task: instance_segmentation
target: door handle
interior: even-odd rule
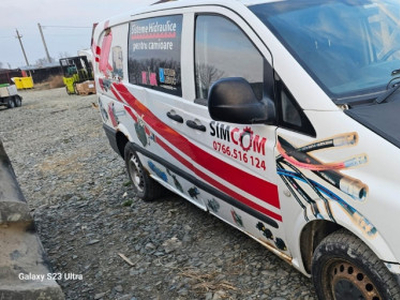
[[[196,130],[203,131],[201,132],[206,132],[206,128],[205,126],[200,124],[200,125],[195,122],[196,121],[189,120],[185,122],[187,126]]]
[[[169,118],[179,123],[183,123],[184,122],[183,118],[179,115],[171,113],[172,112],[167,112],[167,114],[168,118]]]

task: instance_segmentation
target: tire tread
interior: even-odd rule
[[[393,275],[379,258],[375,255],[371,249],[356,236],[344,229],[341,229],[327,236],[318,246],[315,250],[313,260],[313,265],[312,270],[314,275],[315,271],[314,261],[318,260],[322,253],[326,249],[333,249],[339,247],[347,248],[347,252],[350,256],[355,256],[360,259],[365,268],[369,270],[384,283],[386,288],[385,292],[391,297],[387,300],[400,300],[400,286]],[[323,299],[321,293],[320,289],[315,286],[320,299]],[[313,275],[314,286],[318,280]]]

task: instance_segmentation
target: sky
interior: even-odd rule
[[[50,56],[57,60],[62,56],[76,56],[78,50],[90,48],[91,33],[93,24],[109,17],[133,10],[138,7],[156,2],[156,0],[16,0],[0,0],[0,63],[3,68],[16,68],[27,65],[17,36],[16,29],[22,37],[22,42],[29,64],[34,66],[38,60],[47,57],[40,33],[38,23],[41,25],[44,37]]]

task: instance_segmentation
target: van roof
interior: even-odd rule
[[[155,1],[152,5],[144,6],[134,9],[130,10],[126,13],[114,16],[107,19],[109,25],[121,22],[121,20],[128,18],[128,16],[138,16],[144,14],[177,8],[188,7],[203,5],[215,5],[228,7],[239,6],[247,6],[264,3],[279,2],[288,0],[172,0],[168,1],[160,0],[162,1],[153,0]]]
[[[161,1],[156,1],[151,5],[143,7],[138,10],[132,12],[136,15],[137,14],[145,13],[162,10],[172,8],[177,8],[186,6],[188,7],[192,6],[207,5],[221,5],[229,7],[234,3],[239,4],[243,4],[244,6],[248,6],[262,3],[275,2],[286,1],[284,0],[169,0],[171,1],[159,0]]]
[[[220,3],[228,4],[234,2],[238,2],[243,4],[246,6],[263,3],[271,2],[275,2],[284,1],[282,0],[228,0],[212,0],[214,1],[208,0],[161,0],[152,4],[152,6],[156,5],[156,6],[160,5],[167,6],[174,6],[172,7],[187,5],[193,6],[196,5],[209,4],[207,5],[216,4],[222,4]]]
[[[273,2],[284,1],[282,0],[232,0],[234,1],[243,3],[243,4],[247,6],[250,5],[263,3],[268,2]],[[203,1],[201,1],[195,0],[197,1],[191,0],[192,1],[184,0],[160,0],[156,2],[151,5],[156,5],[165,3],[169,3],[173,2],[177,3],[188,2],[193,2],[193,4],[201,4]],[[210,3],[210,1],[204,1],[205,2]],[[219,1],[212,1],[216,3]],[[231,0],[228,2],[233,2]]]

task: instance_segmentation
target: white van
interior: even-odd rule
[[[145,200],[151,200],[161,196],[165,187],[252,237],[306,275],[311,276],[320,299],[400,299],[400,94],[397,90],[400,80],[400,2],[396,0],[367,0],[207,1],[184,1],[155,5],[99,23],[94,32],[93,46],[96,82],[104,128],[112,147],[124,158],[136,193]]]

